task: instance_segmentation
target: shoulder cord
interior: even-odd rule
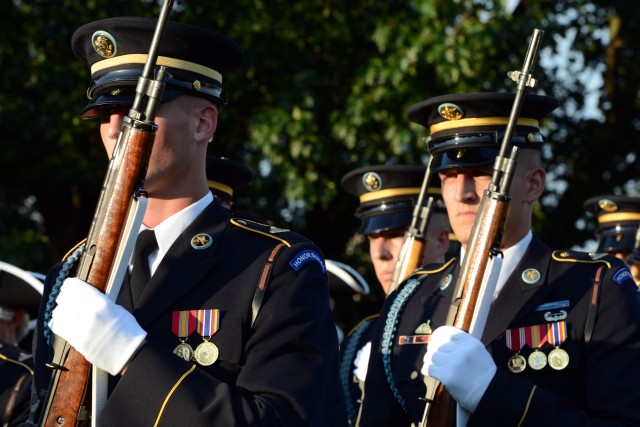
[[[353,398],[351,395],[349,383],[352,373],[353,362],[362,337],[372,323],[371,319],[361,323],[357,328],[350,336],[344,351],[343,357],[340,363],[340,372],[339,372],[341,384],[347,409],[347,415],[349,420],[355,420],[358,412],[353,404]]]
[[[251,309],[252,311],[251,327],[252,329],[262,304],[271,273],[273,265],[281,249],[285,247],[285,243],[279,243],[272,251],[264,267],[252,301]]]
[[[595,324],[596,316],[599,300],[599,290],[601,282],[601,278],[604,266],[600,266],[597,271],[594,279],[590,304],[588,311],[584,334],[585,342],[585,346],[590,342]]]
[[[73,267],[84,250],[85,246],[84,243],[74,250],[74,251],[66,260],[56,279],[49,295],[44,314],[43,331],[45,337],[48,345],[51,345],[52,336],[51,331],[48,325],[51,319],[55,302],[63,282],[67,278],[72,267]]]
[[[416,279],[409,279],[400,291],[391,306],[385,322],[381,349],[383,365],[389,387],[397,401],[405,412],[407,412],[406,404],[395,385],[391,368],[391,355],[398,323],[403,310],[408,301],[420,284],[420,280]]]
[[[2,426],[5,427],[9,426],[13,412],[16,401],[17,396],[24,382],[28,379],[29,375],[24,373],[18,380],[14,386],[12,390],[6,406],[4,412],[2,420],[3,422]]]

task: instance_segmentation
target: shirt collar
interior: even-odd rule
[[[163,221],[153,229],[158,243],[158,250],[153,253],[149,256],[150,270],[152,275],[164,256],[175,241],[184,231],[204,210],[209,204],[213,201],[214,197],[210,191],[206,195],[196,202],[169,217]],[[149,227],[142,225],[140,231],[147,229]]]
[[[497,295],[506,282],[507,278],[511,275],[522,258],[532,239],[532,233],[530,230],[518,243],[508,248],[503,250],[503,256],[504,254],[503,262],[494,293],[494,299]]]

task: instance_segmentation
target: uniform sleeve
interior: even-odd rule
[[[556,394],[549,388],[545,389],[500,367],[476,410],[469,420],[469,426],[499,425],[539,426],[544,425],[584,425],[615,426],[640,425],[640,388],[637,384],[640,372],[640,297],[632,280],[626,278],[625,267],[618,266],[607,270],[602,283],[593,334],[588,344],[584,345],[581,353],[584,388],[584,396],[575,398],[582,403],[572,402]]]
[[[337,336],[328,301],[328,289],[322,260],[295,258],[306,251],[317,251],[308,243],[295,245],[283,252],[276,261],[264,301],[248,340],[244,343],[246,359],[234,383],[225,382],[206,373],[195,365],[181,360],[152,342],[145,345],[129,366],[111,395],[100,419],[105,425],[132,426],[150,425],[169,426],[181,425],[198,426],[224,425],[245,426],[338,426],[346,424],[346,415],[339,401]],[[145,401],[143,405],[131,396],[139,396]]]

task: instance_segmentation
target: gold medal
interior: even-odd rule
[[[178,337],[181,342],[174,348],[173,353],[185,361],[191,361],[193,358],[193,348],[188,344],[186,342],[190,334],[194,332],[196,323],[193,313],[189,310],[184,310],[180,311],[174,311],[172,314],[172,333]]]
[[[556,370],[563,370],[568,366],[569,362],[569,357],[568,353],[564,350],[558,347],[557,347],[549,353],[548,358],[548,362],[550,367]]]
[[[220,309],[202,309],[196,311],[196,329],[203,339],[203,343],[199,344],[194,353],[194,358],[199,365],[206,366],[210,366],[218,360],[219,352],[217,346],[209,341],[211,337],[219,330],[220,322]]]
[[[525,358],[521,355],[519,353],[515,353],[508,361],[508,367],[511,372],[515,373],[519,373],[525,370],[527,364]]]
[[[192,361],[194,352],[191,346],[185,342],[182,342],[176,346],[173,351],[173,353],[181,358],[186,361]]]
[[[540,370],[544,368],[547,364],[547,356],[542,352],[537,349],[531,353],[528,358],[528,363],[531,368],[535,370]]]
[[[194,357],[197,362],[198,363],[203,366],[209,366],[213,364],[218,359],[219,351],[216,345],[208,341],[205,341],[199,344],[194,353]]]

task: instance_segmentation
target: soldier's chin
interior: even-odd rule
[[[457,239],[460,243],[462,246],[466,248],[471,234],[471,226],[467,229],[456,231],[454,229],[454,233]]]

